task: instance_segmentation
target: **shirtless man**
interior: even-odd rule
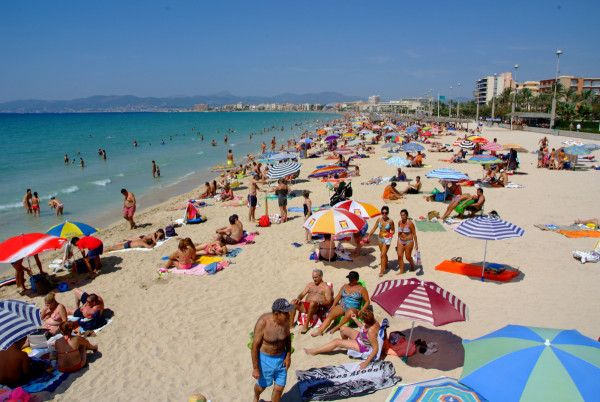
[[[76,301],[76,308],[67,309],[67,313],[71,315],[78,317],[91,317],[98,310],[101,316],[105,307],[104,304],[103,299],[99,296],[95,294],[89,294],[79,289],[75,289],[74,293]]]
[[[276,141],[274,136],[271,141],[271,151],[274,151],[276,146]]]
[[[237,215],[233,215],[229,217],[229,221],[230,225],[216,230],[217,236],[215,240],[222,240],[226,244],[230,245],[237,244],[241,239],[243,235],[243,227],[237,218],[238,225],[236,222]]]
[[[248,194],[249,216],[249,222],[255,222],[255,212],[258,201],[257,196],[257,190],[264,191],[258,187],[260,177],[257,173],[256,175],[252,176],[248,185]]]
[[[475,210],[481,210],[482,207],[485,201],[485,197],[483,195],[483,189],[478,187],[476,195],[466,194],[454,197],[454,198],[448,207],[441,219],[445,220],[451,213],[461,202],[466,201],[472,200],[475,202],[469,206],[470,209]],[[461,219],[463,214],[460,214]]]
[[[416,176],[416,180],[415,184],[409,184],[407,188],[401,192],[400,193],[401,195],[410,194],[418,194],[420,191],[422,186],[422,182],[420,180],[420,176]]]
[[[233,167],[234,163],[234,160],[232,151],[231,148],[228,152],[227,157],[227,165]]]
[[[153,159],[152,164],[152,175],[154,179],[156,174],[157,168],[157,167],[155,162]]]
[[[261,315],[255,326],[251,352],[253,368],[252,375],[257,381],[254,387],[254,394],[253,401],[258,402],[261,393],[275,382],[271,398],[272,402],[279,402],[286,384],[288,370],[291,364],[291,336],[289,327],[290,313],[296,308],[285,299],[281,298],[274,301],[272,308],[272,312]]]
[[[121,189],[121,193],[124,197],[124,201],[123,218],[130,223],[130,229],[135,229],[135,223],[133,218],[136,208],[136,200],[134,194],[130,192],[125,189]]]
[[[327,310],[331,305],[333,298],[333,291],[323,280],[323,271],[319,269],[314,269],[312,272],[312,276],[313,282],[308,283],[304,290],[299,294],[297,298],[292,300],[291,304],[295,306],[295,310],[291,313],[290,328],[294,327],[296,310],[302,313],[307,313],[308,318],[303,326],[301,333],[305,334],[308,330],[310,319],[312,316],[320,310]],[[303,303],[302,299],[306,296],[306,299]]]
[[[27,214],[32,213],[31,202],[31,200],[33,196],[31,190],[32,189],[27,189],[26,194],[24,197],[23,202],[23,206],[25,207],[26,211]]]
[[[33,361],[22,349],[27,341],[27,336],[14,343],[5,350],[0,351],[0,384],[15,388],[27,384],[29,381],[38,377],[45,371],[46,365],[43,361]]]

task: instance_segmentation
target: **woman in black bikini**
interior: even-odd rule
[[[412,249],[418,250],[416,230],[414,223],[408,219],[408,212],[406,209],[402,209],[400,214],[401,218],[398,224],[398,242],[397,247],[399,270],[400,270],[398,274],[404,274],[404,264],[403,257],[405,256],[407,261],[411,264],[411,271],[415,271],[415,264],[412,257]]]
[[[365,240],[367,242],[376,229],[379,228],[378,242],[380,250],[381,267],[380,270],[379,277],[383,277],[388,264],[388,258],[387,254],[395,231],[394,222],[389,217],[389,207],[384,205],[381,209],[381,216],[377,221],[368,235]]]
[[[304,217],[304,221],[305,223],[312,214],[312,203],[309,197],[310,197],[310,193],[308,190],[304,190],[303,193],[304,200],[303,207]],[[305,228],[306,236],[305,240],[308,244],[312,239],[312,236],[311,231]]]
[[[278,196],[278,204],[280,208],[281,216],[281,222],[287,221],[287,196],[289,192],[289,187],[286,183],[285,178],[280,178],[278,181],[278,186],[274,189],[274,193]]]

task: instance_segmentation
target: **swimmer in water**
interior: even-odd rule
[[[59,212],[62,216],[64,207],[63,203],[55,197],[53,196],[48,204],[50,205],[52,211],[53,208],[56,209],[56,216],[58,216]]]
[[[216,143],[213,139],[211,143],[212,146],[216,146]]]

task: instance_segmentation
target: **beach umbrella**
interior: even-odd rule
[[[371,134],[367,134],[363,137],[365,137],[365,139],[371,139],[377,137],[377,134],[373,133],[369,133]]]
[[[394,156],[386,160],[386,163],[393,166],[400,167],[408,166],[411,162],[411,161],[402,157],[398,156]]]
[[[264,153],[259,155],[261,159],[266,159],[270,158],[275,155],[279,153],[280,152],[272,151],[268,151]],[[229,169],[232,167],[230,166],[226,167]]]
[[[401,146],[400,144],[396,143],[389,142],[391,143],[386,143],[382,145],[382,148],[397,148]]]
[[[488,399],[494,401],[588,401],[597,400],[600,389],[600,343],[583,335],[576,330],[569,330],[509,325],[496,331],[472,341],[464,340],[465,359],[460,382],[472,388]]]
[[[501,162],[503,161],[495,156],[489,155],[478,155],[470,158],[468,160],[469,163],[474,163],[483,165],[488,164],[496,164]]]
[[[71,222],[67,221],[65,222],[54,226],[49,229],[46,234],[64,238],[88,236],[99,231],[99,229],[95,228],[84,223],[78,222]]]
[[[310,144],[314,142],[310,139],[308,138],[304,138],[299,141],[296,143],[301,144],[303,143]]]
[[[0,349],[5,350],[17,341],[36,331],[42,324],[40,314],[40,310],[36,307],[35,303],[28,303],[17,300],[10,299],[0,301]]]
[[[447,127],[446,130],[453,131],[457,130],[453,127]]]
[[[347,138],[354,137],[358,134],[356,133],[348,132],[350,133],[347,133],[343,134],[343,137]]]
[[[317,134],[326,134],[327,132],[325,130],[321,129],[320,128],[317,132]]]
[[[424,125],[423,130],[427,130],[426,131],[433,129],[432,128],[431,126],[425,126]]]
[[[327,131],[332,131],[335,129],[332,127],[325,127],[324,130]]]
[[[413,128],[409,128],[404,132],[409,133],[419,132],[418,131],[418,129]]]
[[[27,234],[22,234],[8,239],[1,243],[0,244],[0,263],[11,263],[26,257],[52,250],[60,249],[67,240],[67,239],[51,235],[39,233],[31,233]]]
[[[376,303],[392,316],[412,320],[412,326],[407,345],[407,355],[411,339],[415,321],[431,324],[437,327],[453,322],[468,321],[468,307],[460,299],[433,282],[426,282],[413,278],[407,279],[387,280],[378,284],[371,298]]]
[[[347,201],[342,201],[334,205],[333,208],[343,209],[353,213],[360,217],[364,219],[368,219],[377,216],[381,215],[381,211],[371,204],[367,203],[363,201],[351,200],[345,200]]]
[[[404,144],[401,148],[406,151],[413,152],[421,151],[425,150],[425,147],[417,143],[415,143],[411,142],[411,143]]]
[[[473,143],[486,144],[489,142],[488,140],[482,137],[472,138],[471,140]]]
[[[374,133],[370,130],[362,129],[364,130],[359,131],[359,134],[367,134]]]
[[[429,137],[434,136],[434,134],[428,131],[429,132],[427,132],[420,134],[422,137]]]
[[[339,139],[339,136],[337,135],[329,135],[325,137],[324,140],[325,141],[329,142],[334,141]]]
[[[397,142],[395,143],[402,142],[406,142],[406,139],[404,137],[397,135],[399,136],[394,137],[392,140],[392,142]]]
[[[504,149],[510,150],[513,149],[517,152],[528,152],[527,149],[526,149],[521,146],[516,144],[508,143],[509,144],[504,144],[502,145]]]
[[[299,171],[302,166],[302,164],[295,162],[287,162],[283,163],[277,164],[269,168],[269,170],[267,173],[267,177],[270,179],[277,179],[289,176]]]
[[[366,223],[364,219],[357,215],[347,210],[335,208],[321,210],[310,216],[302,226],[314,234],[330,234],[334,235],[348,233],[355,233],[360,231]]]
[[[343,172],[347,169],[339,166],[327,166],[322,168],[321,168],[314,171],[310,174],[309,173],[308,178],[312,178],[323,177],[331,175],[338,173],[338,174]]]
[[[366,141],[361,139],[358,139],[351,141],[346,145],[352,146],[359,145],[366,142]]]
[[[468,387],[460,383],[455,379],[446,377],[442,377],[437,379],[428,381],[397,386],[393,388],[386,402],[413,402],[436,401],[459,402],[486,402],[488,401],[475,391]]]
[[[413,125],[409,126],[409,129],[417,129],[417,130],[421,128],[422,127],[416,124]]]
[[[274,155],[269,158],[270,160],[279,161],[289,159],[297,159],[298,157],[298,155],[285,152],[281,153],[278,153]]]
[[[573,145],[579,146],[583,146],[585,144],[582,142],[577,140],[569,139],[570,140],[562,141],[562,143],[570,146]]]
[[[389,132],[384,135],[385,138],[389,138],[398,136],[400,134],[397,132]]]
[[[588,144],[584,144],[583,147],[592,151],[600,149],[600,146],[594,143],[590,143]]]
[[[475,143],[472,143],[474,142],[467,140],[463,140],[459,145],[460,147],[464,149],[468,149],[471,150],[475,148]]]
[[[499,144],[494,142],[490,142],[482,146],[482,149],[488,151],[494,152],[498,152],[503,150],[503,147]]]
[[[469,219],[461,223],[455,230],[458,233],[467,237],[485,240],[485,246],[481,280],[484,281],[485,266],[487,254],[487,242],[490,240],[501,240],[511,238],[521,237],[525,234],[523,229],[509,222],[488,216]]]
[[[351,154],[356,152],[348,148],[340,148],[333,151],[333,154],[340,155],[346,155]]]
[[[431,171],[426,174],[426,178],[434,178],[443,180],[448,181],[452,181],[469,180],[469,177],[463,173],[458,171],[454,169],[444,168],[440,168]]]
[[[583,156],[587,155],[591,153],[591,150],[588,149],[582,146],[578,146],[574,145],[565,149],[564,152],[568,155]]]
[[[387,125],[382,128],[385,130],[396,130],[396,126],[391,125]]]

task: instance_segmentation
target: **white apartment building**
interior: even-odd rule
[[[494,97],[498,97],[504,90],[512,85],[512,74],[508,72],[506,73],[497,74],[481,78],[476,81],[476,87],[473,94],[476,101],[480,104],[488,104]]]

